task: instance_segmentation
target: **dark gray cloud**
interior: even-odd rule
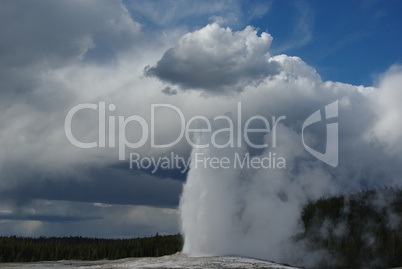
[[[97,219],[95,218],[87,218],[72,216],[67,216],[47,215],[27,215],[7,214],[0,214],[0,220],[13,220],[32,221],[53,222],[66,223],[70,222],[87,221],[93,219]]]
[[[103,167],[99,169],[94,168],[90,169],[85,169],[79,168],[80,173],[80,177],[63,177],[61,174],[54,178],[41,174],[41,171],[32,170],[23,174],[14,172],[15,170],[10,171],[15,178],[16,184],[0,191],[1,200],[18,207],[22,207],[28,205],[34,200],[60,200],[93,203],[119,204],[136,205],[144,205],[162,207],[176,208],[182,188],[182,182],[166,178],[161,179],[161,174],[157,177],[144,173],[138,170],[127,170],[108,168]]]
[[[87,58],[93,60],[103,61],[114,58],[116,52],[126,49],[141,41],[140,34],[140,25],[132,20],[128,12],[119,1],[53,1],[41,0],[39,1],[1,1],[0,6],[0,31],[1,35],[0,48],[0,91],[4,94],[15,94],[33,91],[40,83],[40,76],[49,69],[62,67],[75,62],[83,61]]]
[[[188,168],[186,171],[185,167],[173,167],[168,169],[164,169],[159,167],[155,167],[155,166],[156,165],[152,164],[146,169],[142,168],[141,170],[136,167],[135,164],[132,168],[132,174],[136,174],[139,173],[135,171],[139,170],[142,173],[149,175],[156,178],[178,180],[182,182],[184,182],[186,179],[188,172]],[[121,162],[110,166],[110,168],[126,170],[130,167],[130,163],[128,162]],[[181,157],[186,160],[191,156],[187,156],[187,154],[183,154]],[[181,163],[179,165],[183,166]]]
[[[167,95],[175,95],[177,94],[177,90],[172,88],[168,86],[166,87],[162,90],[162,94],[163,93]]]
[[[238,32],[233,33],[229,28],[224,29],[217,24],[211,24],[197,31],[187,34],[181,38],[176,46],[168,50],[154,67],[146,67],[145,72],[146,76],[153,76],[158,78],[163,81],[179,86],[183,90],[198,90],[212,93],[241,92],[248,86],[256,85],[268,77],[278,74],[280,65],[274,61],[270,61],[268,52],[273,37],[266,33],[262,33],[261,36],[257,36],[257,31],[250,27]]]
[[[1,26],[0,31],[2,35],[8,37],[0,42],[2,64],[12,67],[25,66],[29,64],[45,63],[50,66],[55,67],[65,64],[69,61],[85,58],[85,53],[99,45],[118,50],[130,47],[137,40],[140,33],[140,25],[132,20],[124,6],[117,1],[57,1],[40,0],[35,2],[29,1],[2,1],[0,15]]]
[[[45,175],[41,169],[33,170],[25,168],[23,172],[18,173],[17,164],[8,171],[2,171],[2,176],[8,175],[13,183],[3,188],[0,192],[0,221],[0,227],[3,235],[50,236],[58,236],[81,235],[99,237],[122,237],[147,236],[157,233],[175,233],[179,232],[178,213],[177,208],[182,187],[182,182],[166,178],[152,176],[137,170],[119,169],[102,167],[94,168],[75,167],[79,174],[74,177],[70,172],[68,177],[57,172],[53,177]]]
[[[44,236],[60,236],[83,235],[94,237],[116,238],[139,236],[148,236],[153,235],[157,232],[164,234],[178,233],[178,211],[174,209],[157,208],[153,207],[96,203],[91,203],[54,200],[36,200],[24,207],[22,212],[13,212],[12,208],[6,209],[7,213],[0,213],[0,228],[3,235]]]

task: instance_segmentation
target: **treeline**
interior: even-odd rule
[[[44,237],[34,238],[10,236],[12,237],[0,237],[0,262],[26,262],[45,261],[68,260],[88,260],[111,259],[117,259],[129,257],[153,257],[173,254],[182,250],[183,240],[181,234],[161,236],[157,234],[152,237],[129,239],[105,239],[78,237]]]
[[[345,196],[340,196],[320,199],[316,201],[309,202],[304,208],[301,215],[301,222],[304,232],[298,236],[297,240],[305,240],[310,251],[319,251],[326,250],[328,255],[323,255],[317,268],[390,268],[402,265],[402,190],[398,188],[387,188],[379,190],[367,190]]]

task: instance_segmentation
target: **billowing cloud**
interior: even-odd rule
[[[176,46],[168,50],[158,62],[155,67],[147,67],[145,73],[149,76],[154,76],[163,81],[179,86],[183,90],[189,90],[194,89],[212,93],[241,92],[246,87],[250,85],[256,85],[268,77],[279,73],[279,65],[274,61],[269,60],[269,48],[273,39],[268,33],[263,33],[259,37],[256,30],[249,26],[242,31],[233,33],[230,28],[221,28],[218,24],[214,23],[194,32],[184,35],[179,41]]]
[[[376,124],[373,126],[371,139],[377,139],[384,143],[384,144],[388,149],[391,154],[397,154],[401,152],[402,146],[401,142],[402,140],[402,128],[398,128],[398,123],[402,110],[400,103],[402,99],[402,92],[400,86],[402,82],[402,66],[392,66],[386,73],[381,76],[379,86],[379,92],[373,100],[376,114]]]

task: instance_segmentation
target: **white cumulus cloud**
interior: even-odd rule
[[[269,61],[269,48],[273,38],[265,32],[258,36],[256,30],[250,26],[241,31],[233,33],[230,28],[221,28],[218,24],[214,23],[194,32],[184,35],[173,48],[169,49],[158,62],[155,67],[148,67],[145,73],[149,76],[154,76],[163,81],[179,86],[183,90],[189,90],[193,89],[213,93],[240,92],[246,87],[250,85],[256,85],[262,80],[279,72],[279,65],[273,61]]]

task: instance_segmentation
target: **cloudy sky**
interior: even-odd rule
[[[279,197],[284,204],[283,211],[293,211],[304,201],[321,196],[389,185],[401,185],[402,133],[399,117],[402,113],[402,52],[401,21],[402,4],[398,1],[254,1],[21,1],[0,1],[0,235],[63,236],[75,235],[112,238],[177,233],[183,225],[192,242],[198,242],[191,229],[211,231],[206,222],[210,219],[223,219],[215,227],[226,227],[239,208],[251,219],[264,210],[263,204],[275,203],[275,199],[254,197]],[[179,109],[186,120],[198,114],[212,121],[212,130],[228,127],[227,122],[211,120],[218,115],[233,119],[235,128],[243,126],[246,119],[259,114],[266,118],[287,116],[278,127],[278,146],[275,152],[286,159],[286,171],[259,169],[242,171],[212,170],[154,169],[130,168],[129,154],[150,158],[177,156],[188,159],[194,152],[190,143],[184,138],[165,149],[151,146],[151,133],[144,135],[139,121],[123,121],[133,115],[151,124],[151,104],[169,104]],[[304,149],[301,139],[302,123],[308,116],[335,101],[339,103],[339,164],[335,168],[318,160]],[[164,106],[158,109],[154,118],[154,139],[157,144],[167,144],[178,138],[181,122],[177,112]],[[84,143],[99,142],[95,148],[83,149],[71,144],[65,129],[66,117],[72,108],[81,104],[93,104],[97,109],[82,109],[72,117],[71,130],[75,138]],[[256,150],[243,145],[239,148],[207,151],[208,156],[228,156],[236,152],[248,152],[254,156],[268,156],[268,149]],[[303,134],[311,147],[325,147],[325,124]],[[105,105],[105,147],[101,146],[100,138],[99,111]],[[140,148],[119,147],[126,134],[128,144],[147,139]],[[234,180],[216,185],[198,180],[204,177],[213,182],[228,175]],[[181,209],[185,212],[182,223],[179,206],[184,184],[188,178],[192,180],[183,196]],[[254,142],[272,141],[272,135],[254,136]],[[209,210],[215,216],[193,216],[191,212]],[[289,214],[283,214],[275,225],[286,222]],[[212,196],[208,203],[202,204],[205,193]],[[261,225],[268,220],[262,216],[254,225]],[[237,117],[240,102],[242,122]],[[230,201],[238,201],[242,197],[241,206]],[[115,147],[110,143],[113,132]],[[205,128],[203,121],[196,128]]]

